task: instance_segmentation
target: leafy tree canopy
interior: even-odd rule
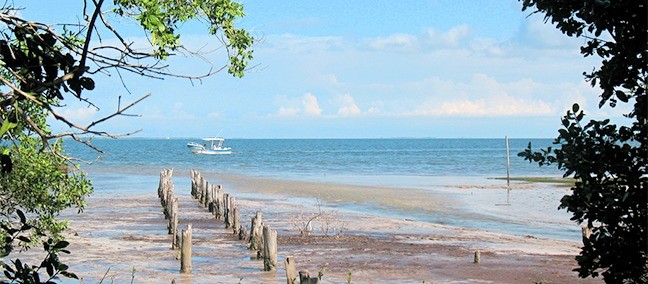
[[[617,1],[599,0],[574,1],[570,0],[523,0],[523,10],[534,9],[534,13],[543,13],[546,21],[550,21],[566,35],[585,38],[587,42],[580,48],[583,56],[599,56],[602,60],[600,68],[584,74],[585,78],[602,90],[599,107],[616,107],[618,103],[632,104],[632,110],[625,115],[630,121],[625,125],[612,124],[609,119],[587,121],[579,105],[575,104],[562,119],[562,128],[554,142],[557,146],[534,152],[531,146],[519,155],[543,165],[555,164],[560,169],[565,171],[565,176],[572,176],[578,180],[570,195],[563,196],[559,207],[573,213],[572,219],[592,231],[591,235],[584,235],[581,253],[576,258],[580,266],[577,270],[581,277],[596,277],[601,274],[607,283],[648,283],[648,233],[647,229],[648,179],[647,167],[648,151],[648,132],[646,87],[648,56],[646,1],[638,0]]]
[[[1,263],[7,279],[22,283],[45,283],[60,276],[77,277],[58,258],[59,253],[70,253],[66,249],[68,244],[60,233],[67,225],[56,218],[61,211],[72,207],[82,210],[85,205],[85,197],[92,192],[91,183],[78,168],[74,160],[64,153],[59,138],[67,137],[93,147],[85,137],[96,135],[116,138],[118,135],[96,130],[97,125],[116,116],[125,115],[124,111],[148,96],[144,96],[125,106],[119,105],[116,112],[86,125],[79,125],[57,112],[66,99],[77,99],[93,104],[84,94],[94,89],[96,76],[113,73],[131,72],[146,78],[178,77],[192,79],[206,78],[226,69],[233,76],[242,77],[251,58],[254,39],[246,30],[237,27],[236,21],[244,15],[242,5],[232,0],[116,0],[106,4],[101,0],[79,0],[79,23],[42,23],[34,19],[23,19],[13,1],[5,2],[0,10],[0,257],[10,257],[17,246],[26,249],[41,242],[46,253],[44,260],[38,265],[29,265],[17,259]],[[226,63],[221,67],[211,68],[202,75],[169,73],[165,60],[181,52],[196,54],[183,47],[178,31],[179,24],[196,19],[206,24],[208,32],[220,40],[227,51]],[[111,24],[120,18],[134,19],[148,36],[150,49],[133,49],[134,42],[129,41]],[[53,133],[46,122],[49,116],[68,125],[71,130],[63,133]],[[56,2],[39,3],[37,5],[56,5]],[[104,41],[109,37],[117,40]]]

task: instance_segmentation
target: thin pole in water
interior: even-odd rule
[[[509,203],[510,189],[510,154],[509,141],[508,136],[505,136],[506,147],[506,151],[507,171],[507,204]]]

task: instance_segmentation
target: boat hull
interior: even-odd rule
[[[230,154],[233,152],[230,150],[224,150],[226,149],[220,150],[212,150],[196,148],[191,148],[192,153],[196,154],[211,155],[223,155]]]
[[[187,146],[191,151],[191,152],[195,154],[212,155],[223,155],[232,154],[231,148],[227,147],[223,147],[221,148],[217,147],[210,149],[209,148],[199,144],[197,143],[191,142],[187,144]]]

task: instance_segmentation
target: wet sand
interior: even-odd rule
[[[193,229],[193,274],[181,276],[176,251],[170,250],[171,241],[156,193],[157,184],[151,185],[150,194],[107,195],[95,194],[89,198],[89,207],[81,214],[65,213],[71,220],[70,237],[72,255],[63,257],[64,262],[87,283],[130,283],[133,276],[136,283],[191,283],[285,283],[284,257],[295,256],[298,269],[307,269],[314,275],[323,270],[323,283],[346,283],[350,272],[351,283],[600,283],[600,280],[580,279],[572,270],[576,265],[574,257],[578,252],[579,242],[526,234],[508,234],[489,230],[446,225],[407,218],[408,213],[473,215],[479,212],[493,220],[516,219],[518,223],[550,229],[552,225],[564,227],[566,222],[539,208],[537,198],[545,198],[546,207],[556,209],[556,199],[565,190],[530,184],[515,184],[512,206],[495,206],[495,200],[501,197],[500,187],[468,185],[432,190],[299,182],[235,176],[205,175],[208,180],[225,185],[225,191],[237,197],[243,225],[249,228],[251,216],[258,210],[262,210],[265,224],[278,231],[278,271],[262,272],[263,261],[251,259],[252,253],[227,229],[189,195],[189,184],[175,182],[175,191],[180,201],[180,228],[191,222]],[[322,215],[313,222],[311,236],[300,238],[298,228],[317,213]],[[481,264],[473,263],[474,252],[481,251]],[[399,214],[380,214],[380,207]],[[363,213],[366,208],[375,208]]]

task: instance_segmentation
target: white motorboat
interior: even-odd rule
[[[188,142],[187,146],[193,153],[198,154],[213,155],[232,154],[232,151],[230,147],[224,147],[223,144],[225,139],[221,137],[212,137],[208,138],[202,138],[203,141],[209,142],[209,145],[206,143],[201,144],[193,142]]]

